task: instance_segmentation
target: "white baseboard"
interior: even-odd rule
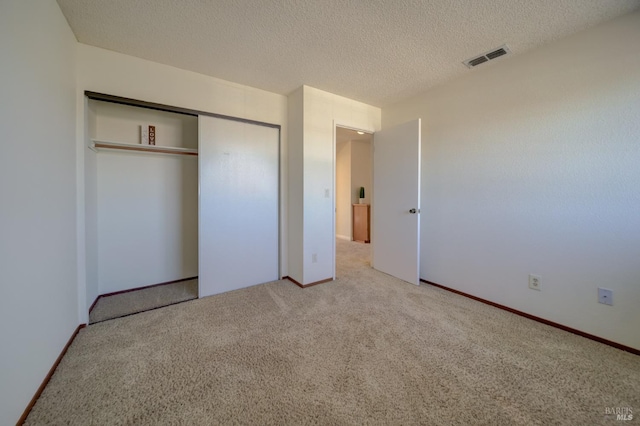
[[[351,237],[343,235],[336,234],[336,238],[344,240],[351,241]]]

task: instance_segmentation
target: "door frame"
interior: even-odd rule
[[[336,278],[336,185],[337,139],[337,129],[338,127],[350,130],[360,131],[373,136],[376,130],[356,127],[334,120],[333,121],[332,172],[332,191],[333,195],[332,200],[332,236],[333,240],[332,247],[332,277],[334,281]],[[371,199],[371,205],[374,202],[372,189],[370,189]],[[373,154],[371,157],[371,169],[373,174]],[[371,236],[371,247],[373,247],[373,236]],[[373,141],[371,141],[371,148],[373,151]],[[371,217],[371,224],[373,221],[373,217]]]

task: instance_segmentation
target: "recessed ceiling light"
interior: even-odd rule
[[[361,131],[357,131],[357,134],[362,135],[365,133]]]

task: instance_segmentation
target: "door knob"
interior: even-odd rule
[[[409,213],[414,214],[418,213],[416,212],[418,211],[414,208],[413,208],[409,210]]]

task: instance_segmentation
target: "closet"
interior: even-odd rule
[[[88,195],[87,222],[87,235],[95,234],[95,238],[86,239],[96,247],[87,247],[87,253],[93,253],[96,273],[87,277],[96,280],[99,295],[188,278],[199,277],[199,297],[210,295],[279,279],[279,168],[280,126],[92,92],[86,92],[86,113],[87,145],[95,154],[95,165],[86,169],[85,180],[95,193],[94,202]],[[150,125],[156,145],[146,145]]]

